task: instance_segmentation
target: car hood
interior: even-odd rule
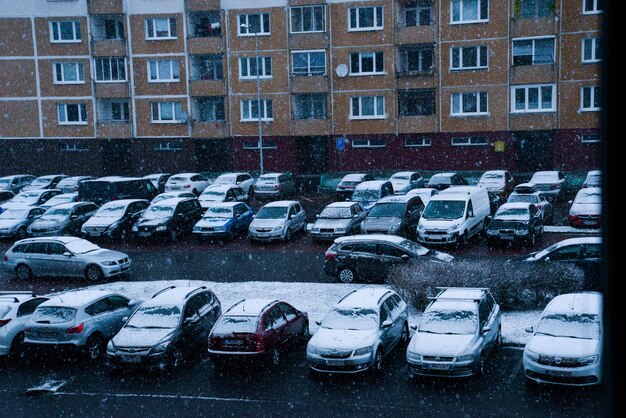
[[[22,220],[12,219],[3,219],[1,220],[0,221],[0,229],[10,229],[23,222]]]
[[[134,328],[126,326],[125,325],[113,339],[113,344],[117,347],[151,347],[156,345],[160,342],[169,338],[174,333],[175,329],[165,328],[167,329],[160,329]]]
[[[377,338],[378,334],[377,330],[347,330],[320,328],[309,341],[315,347],[323,349],[335,349],[352,350],[364,347],[373,346]]]
[[[313,228],[347,228],[350,223],[350,219],[319,219],[314,223]]]
[[[454,256],[451,256],[453,255],[447,253],[434,250],[430,250],[430,251],[427,255],[432,257],[439,261],[450,262],[454,260]]]
[[[123,253],[117,251],[105,249],[100,249],[83,254],[83,256],[103,261],[108,260],[116,261],[127,257],[127,255]]]
[[[373,229],[383,229],[387,230],[396,224],[401,222],[403,220],[398,217],[369,217],[369,216],[364,219],[363,223],[363,227]]]
[[[136,226],[141,227],[155,227],[161,225],[167,224],[171,219],[172,218],[161,218],[157,219],[141,219],[137,221]]]
[[[475,337],[474,335],[452,335],[436,334],[421,332],[416,332],[410,342],[408,347],[408,351],[421,355],[431,356],[454,357],[466,354],[471,344]]]
[[[54,227],[65,224],[69,221],[67,220],[58,221],[46,220],[37,220],[30,224],[32,228],[45,228]]]
[[[218,204],[223,202],[223,200],[219,199],[215,200],[199,200],[199,202],[202,208],[205,209],[209,208],[210,206]]]
[[[454,224],[460,221],[463,218],[455,219],[427,219],[421,216],[419,223],[426,228],[429,229],[447,230],[449,228]]]
[[[13,202],[8,202],[6,203],[1,205],[2,210],[14,209],[27,208],[33,206],[37,206],[33,203]]]
[[[391,183],[395,192],[400,191],[402,191],[406,188],[410,186],[410,182],[409,181],[395,180],[390,180]]]
[[[121,218],[122,217],[117,218],[109,217],[98,217],[94,216],[90,218],[83,224],[83,226],[88,227],[107,227],[120,220]]]
[[[275,227],[279,225],[283,225],[285,223],[286,219],[287,218],[283,218],[279,219],[254,219],[251,224],[251,227]]]
[[[570,209],[570,213],[573,213],[581,215],[601,215],[601,205],[596,203],[592,203],[588,204],[584,203],[573,203]]]
[[[228,225],[232,220],[232,218],[210,218],[208,219],[202,219],[196,223],[196,226],[215,227],[219,227]]]
[[[599,342],[598,340],[582,339],[563,337],[557,337],[541,335],[534,335],[526,345],[526,349],[541,355],[561,357],[584,357],[597,354]]]

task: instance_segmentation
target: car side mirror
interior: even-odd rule
[[[412,325],[409,327],[413,330],[417,330],[417,325]]]
[[[241,214],[237,214],[236,216],[235,214],[235,219],[240,219],[241,218]]]
[[[72,220],[76,220],[78,217],[78,215],[71,215],[70,218]]]
[[[530,327],[526,327],[525,330],[526,333],[533,333],[534,331],[534,329],[531,325]]]
[[[320,216],[319,214],[318,214],[316,214],[316,218],[318,218],[319,220]]]
[[[188,326],[196,322],[194,318],[195,317],[188,317],[190,318],[186,318],[183,323],[184,326]]]
[[[290,215],[292,214],[288,215],[287,220],[291,220],[292,219],[292,215]]]
[[[386,328],[390,328],[393,324],[394,323],[390,320],[386,320],[381,324],[381,328],[385,329]]]
[[[178,219],[179,218],[183,218],[185,215],[182,213],[178,213],[180,214],[177,214]]]
[[[484,334],[489,332],[491,331],[491,327],[490,326],[487,326],[483,327],[481,332]]]
[[[321,326],[321,322],[322,321],[319,320],[315,321],[316,325]]]
[[[406,255],[408,254],[404,254],[399,258],[401,258],[403,262],[408,262],[410,260],[410,256]]]
[[[64,252],[63,255],[64,257],[68,257],[68,258],[73,256],[74,255],[70,252]]]
[[[572,205],[573,201],[572,200],[568,200],[568,204],[571,205]]]
[[[253,219],[257,217],[256,213],[255,215],[254,213],[252,216]]]
[[[122,318],[122,322],[125,324],[128,322],[129,318],[130,317],[126,316]]]
[[[548,257],[550,256],[546,257],[542,260],[545,261],[550,261],[550,257]]]

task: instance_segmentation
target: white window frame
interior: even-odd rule
[[[178,60],[147,60],[147,77],[148,83],[163,83],[180,82],[180,68]],[[159,62],[169,62],[169,65],[171,78],[167,79],[161,78]],[[151,67],[153,64],[153,62],[156,67],[156,79],[151,79]],[[178,78],[175,77],[175,73],[178,73]]]
[[[178,152],[183,151],[183,144],[179,142],[159,142],[154,148],[155,151],[172,152]]]
[[[428,147],[432,146],[432,139],[428,137],[420,136],[422,137],[406,137],[404,146],[407,148],[419,148]],[[420,140],[421,144],[408,144],[409,139],[410,140]]]
[[[58,21],[49,21],[49,38],[51,43],[82,43],[82,36],[81,32],[82,26],[80,20],[60,20]],[[73,39],[65,40],[61,39],[61,24],[67,22],[72,23],[73,33]],[[59,36],[59,39],[54,39],[54,26],[57,26],[57,32]]]
[[[260,28],[259,29],[258,36],[271,36],[271,14],[267,12],[258,12],[256,13],[241,13],[237,15],[237,33],[239,37],[254,37],[255,33],[245,28],[246,32],[242,32],[241,19],[242,16],[245,16],[245,24],[249,26],[249,17],[252,15],[259,15]],[[264,27],[263,19],[263,15],[268,15],[268,23],[269,27],[267,28]]]
[[[307,33],[321,33],[326,32],[326,5],[322,4],[312,4],[314,5],[291,6],[289,14],[289,25],[290,33],[294,34]],[[302,14],[302,9],[306,8],[310,8],[313,10],[311,14],[312,18],[312,26],[315,26],[314,22],[315,12],[316,8],[323,8],[323,30],[312,30],[310,31],[304,30],[304,24],[302,25],[303,29],[302,31],[293,31],[293,16],[292,12],[297,9],[300,9]]]
[[[57,121],[58,125],[88,125],[86,104],[82,103],[57,103]],[[67,121],[68,109],[67,111],[68,106],[78,106],[79,121]],[[60,111],[63,107],[66,121],[62,120]]]
[[[455,92],[451,93],[450,100],[450,117],[486,116],[490,115],[489,110],[489,96],[488,92],[484,91],[475,91],[471,92]],[[476,95],[477,111],[475,112],[463,112],[463,94],[472,94]],[[455,113],[453,104],[455,95],[459,95],[459,106],[460,112]],[[481,106],[482,102],[481,96],[483,93],[485,95],[486,107],[486,111],[480,111]]]
[[[128,81],[128,74],[126,66],[126,57],[100,57],[94,59],[94,79],[96,83],[122,83]],[[99,75],[98,66],[98,61],[103,61],[108,59],[109,63],[109,72],[112,78],[108,79],[98,79]],[[114,80],[112,77],[112,67],[111,63],[114,59],[118,68],[118,73],[119,75],[120,61],[121,59],[122,63],[122,67],[124,70],[124,79],[120,79]],[[149,74],[148,79],[149,81]]]
[[[371,6],[364,6],[354,7],[348,8],[348,12],[347,16],[348,20],[348,32],[371,31],[379,31],[384,30],[384,5],[373,5]],[[360,26],[359,9],[365,9],[370,8],[374,9],[373,17],[374,26],[368,27],[364,27]],[[351,15],[353,10],[355,10],[356,16],[356,27],[352,27]],[[380,20],[382,24],[379,27],[376,22],[378,21],[378,13],[381,13],[381,17]]]
[[[251,75],[251,70],[250,61],[256,61],[257,56],[251,56],[249,57],[240,57],[238,61],[239,61],[239,80],[257,80],[257,75]],[[258,58],[262,72],[259,76],[260,79],[269,79],[273,78],[272,71],[272,56],[258,56]],[[248,75],[246,76],[243,75],[243,70],[245,64]],[[269,57],[269,76],[267,73],[267,60]],[[257,68],[257,72],[260,70]]]
[[[453,25],[465,24],[482,23],[489,22],[490,12],[489,1],[491,0],[477,0],[477,14],[479,18],[475,20],[462,20],[463,10],[463,5],[465,0],[458,0],[460,3],[460,20],[455,21],[453,15],[453,2],[456,0],[450,0],[450,24]],[[481,4],[482,1],[487,1],[487,17],[483,19],[480,18],[480,14]]]
[[[600,38],[586,38],[582,39],[581,44],[581,62],[586,64],[587,63],[598,63],[602,61],[602,57],[596,57],[596,51],[597,45],[600,41]],[[591,51],[592,55],[590,59],[585,59],[585,44],[587,41],[591,41]]]
[[[326,50],[297,50],[291,51],[291,72],[292,76],[323,76],[327,75],[327,63]],[[318,53],[323,54],[324,58],[324,72],[321,74],[315,74],[311,73],[311,54]],[[295,73],[294,56],[294,55],[298,54],[308,54],[307,61],[307,69],[308,69],[307,73]]]
[[[600,94],[600,86],[581,86],[580,91],[580,105],[579,112],[596,112],[601,110],[600,106],[596,107],[593,105],[596,98],[596,94]],[[589,90],[590,97],[590,107],[584,107],[584,96],[586,90]]]
[[[547,113],[556,112],[556,98],[557,94],[556,89],[556,84],[552,83],[553,84],[542,84],[520,85],[511,86],[510,94],[511,96],[511,113],[519,114],[520,113]],[[551,108],[547,109],[541,107],[541,97],[542,89],[547,87],[552,87]],[[538,88],[538,109],[528,109],[528,100],[529,96],[528,91],[530,89],[534,89]],[[516,91],[520,89],[525,89],[525,109],[516,109]]]
[[[387,144],[387,140],[383,138],[384,143],[382,144],[374,144],[372,143],[372,139],[368,138],[357,138],[355,139],[351,139],[350,142],[351,148],[386,148]],[[355,143],[355,141],[366,141],[366,143],[364,144],[359,145],[358,143]]]
[[[84,64],[80,62],[52,62],[53,70],[53,83],[57,85],[68,85],[85,84]],[[74,67],[73,71],[75,72],[76,80],[65,81],[66,75],[65,66],[67,65],[73,65]],[[61,79],[59,82],[59,74]],[[61,71],[59,72],[59,66]]]
[[[182,103],[179,101],[160,101],[158,102],[150,102],[151,123],[156,124],[177,124],[182,123],[182,119],[177,119],[177,116],[183,117],[182,107]],[[162,108],[165,106],[170,106],[171,108],[173,119],[162,119]],[[157,105],[158,115],[157,119],[154,118],[154,107],[155,103]]]
[[[458,46],[450,47],[450,65],[449,69],[454,72],[459,71],[485,69],[489,69],[489,48],[485,45],[473,45],[471,46]],[[477,50],[477,66],[470,67],[468,66],[463,66],[463,49],[473,49]],[[459,67],[454,67],[454,50],[459,50]],[[486,51],[486,62],[485,66],[481,65],[481,50],[484,48]]]
[[[581,143],[598,143],[602,142],[600,134],[582,134],[581,136],[580,134]],[[585,137],[588,137],[591,136],[598,138],[594,140],[586,140]]]
[[[350,58],[349,75],[352,76],[375,75],[382,75],[386,74],[385,67],[384,51],[361,51],[359,52],[355,52],[350,54]],[[373,65],[373,72],[366,72],[362,71],[364,55],[372,55]],[[376,71],[376,58],[377,54],[382,54],[383,67],[381,71]],[[359,72],[352,72],[352,58],[355,54],[358,55],[358,62]]]
[[[260,149],[258,140],[256,141],[249,140],[245,140],[242,144],[242,149],[245,150],[256,150],[258,151]],[[274,150],[278,149],[277,143],[273,141],[264,139],[263,142],[262,146],[263,150]],[[253,146],[248,146],[248,144],[253,142],[256,144]]]
[[[349,103],[350,109],[349,120],[369,120],[386,119],[387,115],[385,107],[385,96],[352,96]],[[367,98],[374,98],[374,115],[362,115],[363,100]],[[359,115],[355,115],[353,112],[353,104],[354,100],[358,100]],[[378,107],[378,102],[382,99],[383,114],[376,114]]]
[[[293,120],[324,120],[328,119],[328,96],[325,92],[323,93],[299,93],[293,95]],[[296,117],[298,112],[295,110],[300,110],[300,116],[302,116],[304,112],[302,112],[302,102],[297,99],[306,98],[311,104],[311,117]],[[322,98],[323,100],[323,111],[324,115],[320,118],[315,118],[314,104],[322,104]]]
[[[604,12],[604,11],[605,10],[597,8],[600,6],[598,4],[599,0],[592,0],[593,2],[593,7],[590,11],[586,9],[586,5],[587,1],[586,0],[582,0],[582,14],[585,15],[589,15],[600,14]]]
[[[161,17],[145,18],[144,22],[145,28],[145,40],[173,40],[177,39],[177,27],[176,30],[176,34],[172,35],[173,30],[172,29],[172,21],[176,22],[176,18],[171,16],[167,17]],[[156,25],[157,20],[168,20],[168,36],[157,36]],[[148,22],[152,21],[153,34],[150,37]]]
[[[130,119],[130,104],[129,100],[109,99],[104,99],[102,102],[102,108],[99,107],[99,122],[110,123],[128,123]],[[115,105],[119,105],[122,119],[115,119],[113,116],[113,111],[112,107]],[[105,115],[103,111],[104,106],[108,106],[107,115]],[[100,116],[111,116],[105,119]]]
[[[255,103],[259,100],[255,99],[245,99],[240,101],[240,122],[258,122],[259,118],[252,115],[252,109],[253,103]],[[262,99],[261,104],[263,112],[262,113],[261,121],[270,122],[274,120],[273,113],[273,101],[270,99]],[[271,117],[268,117],[268,103],[271,103],[272,114]],[[244,117],[244,109],[246,106],[249,117],[247,118]]]
[[[450,141],[451,146],[485,146],[489,145],[489,141],[487,137],[479,136],[462,136],[460,137],[452,137]],[[486,142],[475,143],[471,143],[473,138],[476,138],[487,139]],[[463,143],[459,140],[466,140],[466,143]]]
[[[206,123],[222,123],[226,120],[225,101],[225,96],[209,96],[207,97],[203,97],[195,103],[194,110],[198,112],[198,117],[194,118],[195,122]],[[204,120],[199,117],[203,114],[201,107],[204,105],[208,106],[211,110],[206,112],[209,113],[215,118],[208,118]],[[217,117],[218,113],[218,107],[221,106],[221,113],[224,115],[221,119]]]
[[[532,62],[531,66],[542,65],[554,65],[556,62],[556,37],[553,35],[549,36],[531,37],[515,38],[511,39],[511,65],[514,66],[513,62],[516,55],[514,54],[515,42],[522,41],[532,41]],[[536,49],[536,41],[545,39],[553,39],[553,51],[552,56],[553,58],[551,63],[535,63],[536,55],[535,51]]]

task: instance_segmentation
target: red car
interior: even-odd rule
[[[279,362],[281,351],[293,343],[306,340],[309,335],[309,323],[307,313],[300,311],[284,301],[265,299],[247,299],[237,303],[224,313],[216,323],[209,336],[208,349],[209,356],[215,361],[234,359],[252,359],[263,358],[268,359],[276,366]]]

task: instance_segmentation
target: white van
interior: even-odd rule
[[[490,214],[490,203],[487,189],[475,186],[455,186],[447,189],[432,197],[428,203],[421,217],[417,227],[417,241],[426,244],[448,244],[455,243],[466,244],[471,237],[482,232],[486,228],[487,218]]]

